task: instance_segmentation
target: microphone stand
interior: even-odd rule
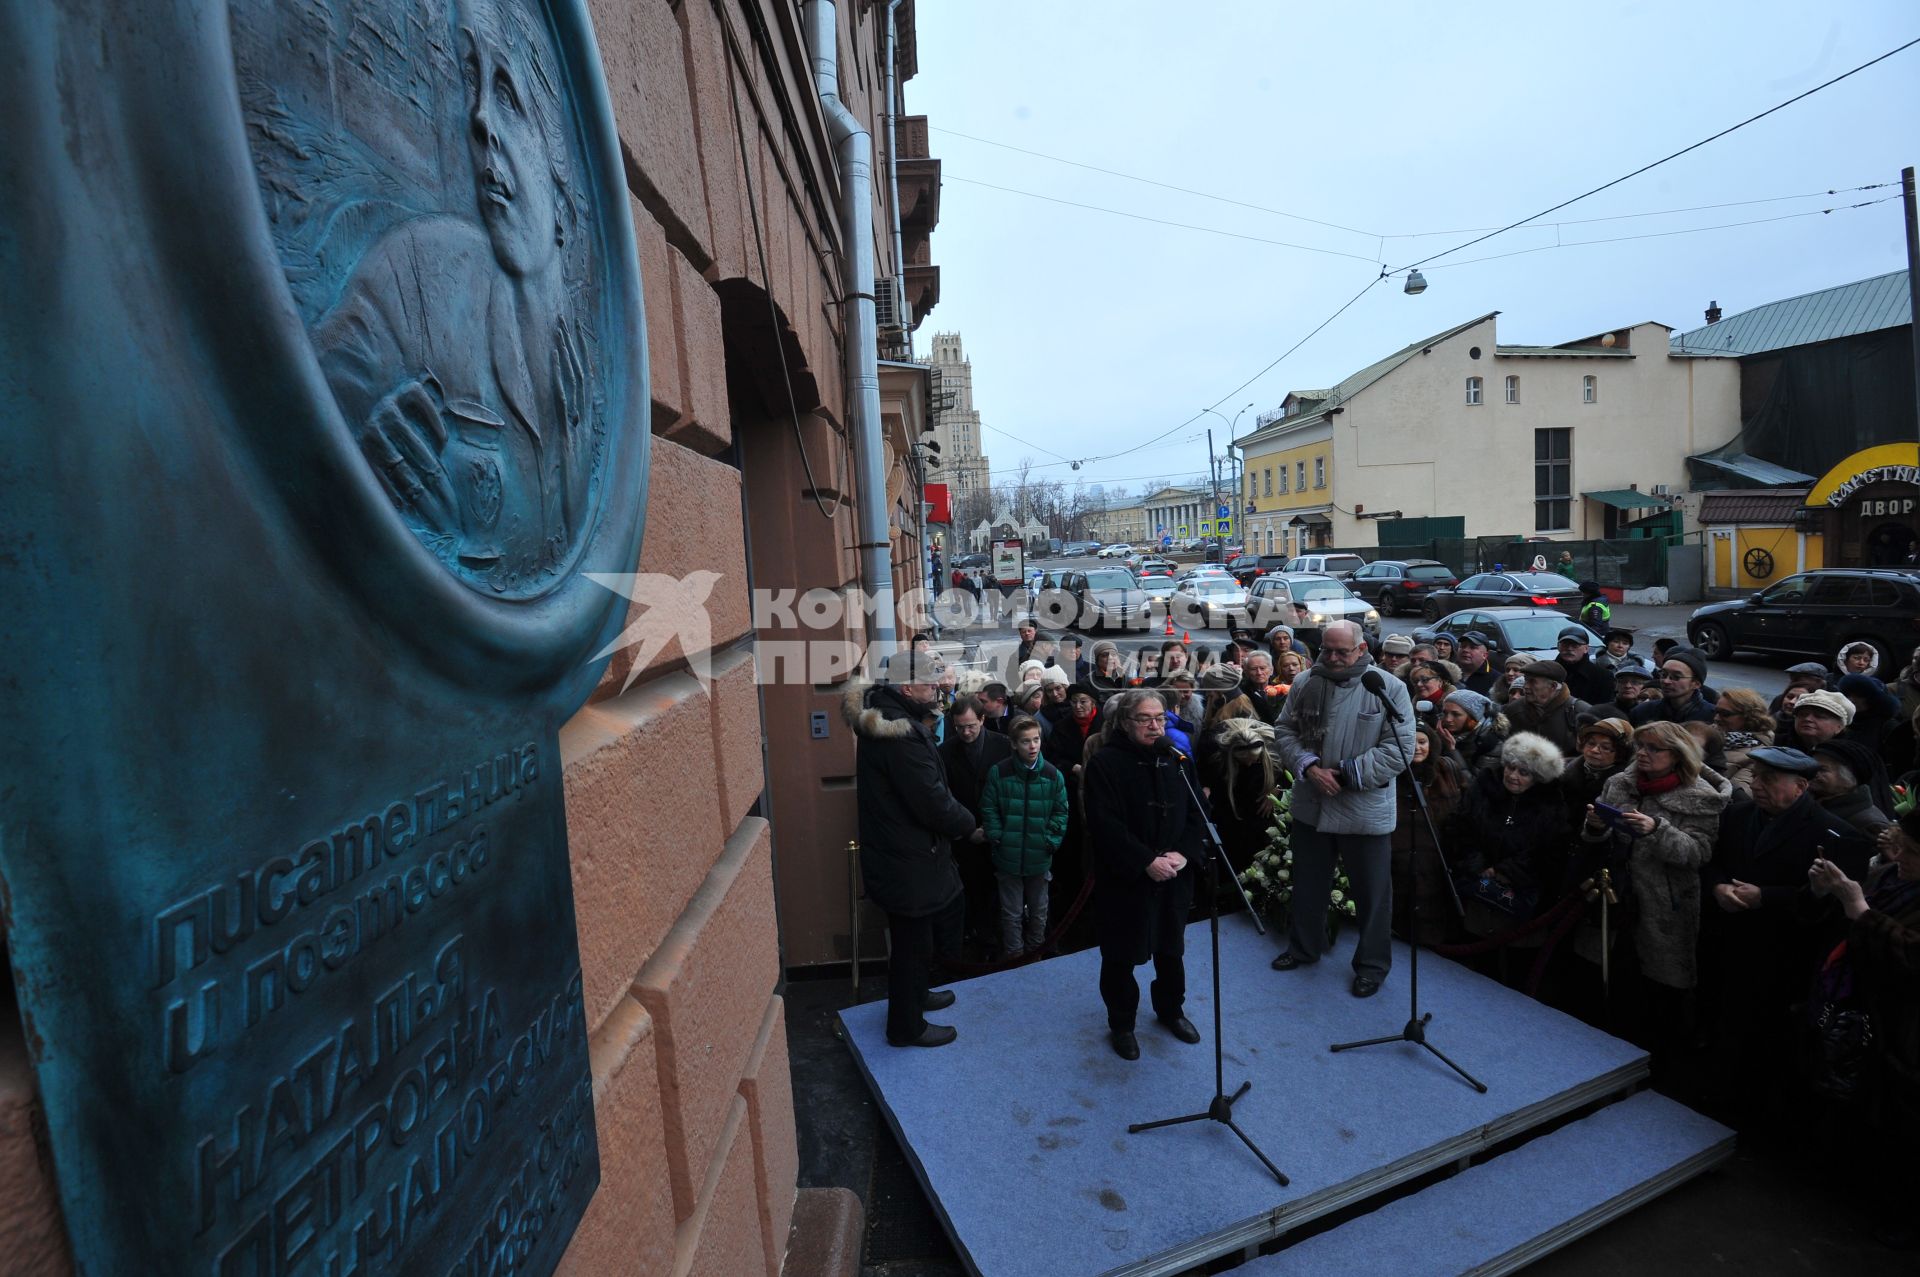
[[[1260,934],[1264,935],[1266,930],[1224,852],[1216,828],[1184,765],[1188,757],[1175,749],[1169,750],[1177,760],[1176,767],[1200,817],[1207,845],[1207,895],[1212,958],[1211,984],[1212,988],[1215,1091],[1209,1106],[1201,1112],[1128,1125],[1129,1134],[1208,1119],[1224,1125],[1254,1154],[1284,1188],[1291,1182],[1234,1121],[1233,1105],[1248,1092],[1252,1084],[1249,1078],[1230,1097],[1224,1090],[1219,910],[1216,875],[1224,868],[1242,898]]]
[[[1469,1083],[1478,1093],[1485,1094],[1490,1089],[1427,1040],[1427,1026],[1433,1018],[1432,1012],[1422,1013],[1419,1008],[1418,969],[1421,946],[1418,930],[1418,893],[1408,909],[1412,925],[1409,930],[1410,964],[1410,1017],[1399,1034],[1330,1045],[1330,1051],[1335,1052],[1395,1042],[1406,1042],[1421,1046]],[[1424,787],[1412,767],[1396,730],[1392,736],[1412,786],[1421,820],[1413,829],[1410,863],[1418,869],[1418,836],[1422,823],[1427,831],[1456,915],[1463,916],[1464,910],[1427,803]],[[1391,722],[1397,725],[1402,717],[1385,693],[1368,688],[1380,701]]]

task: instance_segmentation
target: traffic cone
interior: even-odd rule
[[[1181,636],[1181,641],[1183,645],[1190,645],[1191,643],[1190,635],[1186,631],[1182,631]]]
[[[1167,637],[1173,636],[1175,632],[1170,610],[1166,619],[1166,627],[1164,632]]]

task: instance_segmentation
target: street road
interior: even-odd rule
[[[1709,683],[1720,691],[1745,685],[1770,698],[1786,686],[1785,667],[1796,660],[1745,654],[1728,661],[1709,662]],[[1652,640],[1669,636],[1685,641],[1685,624],[1696,604],[1649,606],[1618,604],[1612,609],[1615,623],[1636,631],[1636,652],[1650,653]],[[1010,622],[996,626],[978,626],[948,631],[942,635],[943,647],[958,642],[965,645],[967,662],[1003,657],[1018,643]],[[1158,630],[1150,634],[1101,632],[1089,638],[1111,638],[1127,654],[1165,642],[1165,635]],[[1106,561],[1085,558],[1029,560],[1028,570],[1110,566]],[[1383,618],[1383,634],[1412,633],[1426,624],[1417,616]],[[1227,638],[1223,628],[1210,631],[1188,631],[1193,644],[1216,648]]]

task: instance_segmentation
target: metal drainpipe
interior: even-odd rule
[[[903,323],[909,361],[914,357],[913,325],[905,323],[904,258],[897,161],[897,121],[900,104],[897,75],[897,10],[905,0],[889,0],[887,13],[885,83],[891,218],[894,274],[895,314]]]
[[[841,183],[841,232],[844,243],[842,290],[845,303],[845,378],[847,383],[850,433],[857,441],[859,472],[856,512],[862,568],[873,605],[869,658],[888,655],[897,645],[882,419],[879,394],[872,197],[872,141],[870,133],[840,98],[837,59],[837,6],[833,0],[808,0],[804,7],[804,27],[817,92],[834,147]]]

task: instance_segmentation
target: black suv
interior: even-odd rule
[[[1347,579],[1352,590],[1375,603],[1383,616],[1390,616],[1404,610],[1420,611],[1428,594],[1435,589],[1450,589],[1459,582],[1456,573],[1444,564],[1433,560],[1377,560],[1354,571]]]
[[[1920,641],[1920,573],[1898,569],[1830,569],[1794,574],[1745,599],[1708,604],[1694,611],[1686,627],[1690,641],[1710,659],[1724,659],[1740,648],[1810,658],[1832,666],[1842,646],[1857,640],[1871,644],[1877,653],[1877,676],[1892,681]]]
[[[1266,555],[1244,554],[1234,558],[1226,564],[1228,571],[1243,585],[1250,585],[1253,580],[1260,576],[1281,570],[1289,560],[1287,555]]]

